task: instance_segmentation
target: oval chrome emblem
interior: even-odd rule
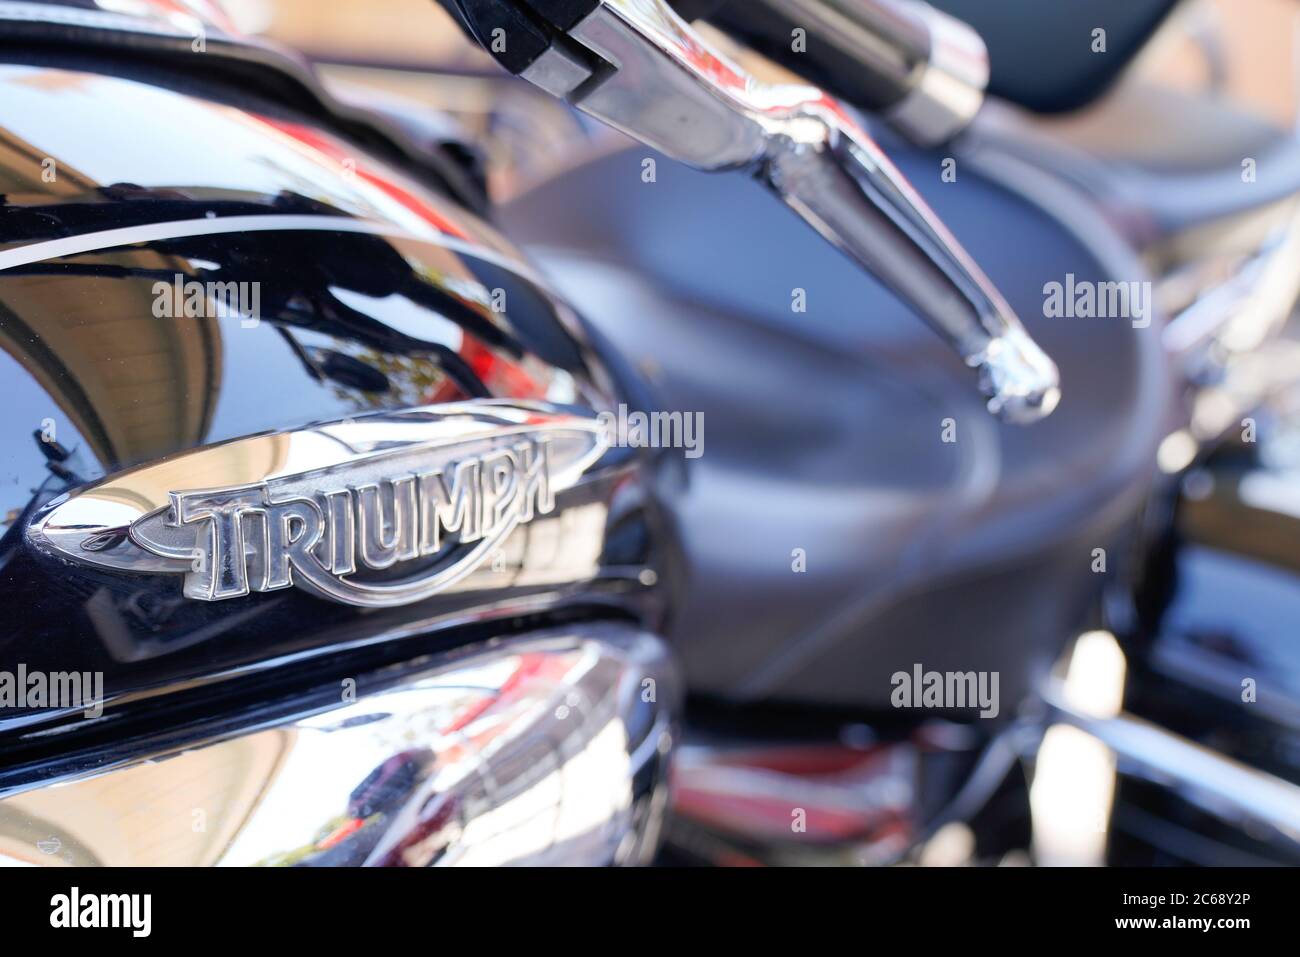
[[[419,601],[458,581],[478,567],[517,526],[554,510],[556,493],[574,486],[609,447],[605,429],[597,417],[541,403],[478,400],[374,415],[234,441],[189,452],[129,471],[49,504],[27,531],[33,544],[79,562],[132,572],[184,574],[184,596],[208,602],[296,586],[326,598],[360,606],[391,606]]]

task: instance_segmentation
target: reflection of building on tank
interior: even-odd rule
[[[169,252],[135,248],[103,250],[58,262],[7,268],[0,292],[0,350],[9,355],[53,397],[75,434],[54,436],[65,448],[73,449],[83,438],[93,459],[102,465],[140,462],[204,436],[210,425],[223,371],[220,332],[214,324],[194,319],[157,320],[154,316],[152,283],[132,281],[131,275],[168,276],[191,271],[189,260]],[[79,212],[99,201],[126,198],[124,188],[104,186],[59,157],[54,178],[42,176],[45,153],[41,144],[19,140],[12,127],[0,130],[0,191],[11,204],[37,198]],[[57,288],[59,321],[37,321],[50,306],[50,295]],[[116,356],[115,344],[125,341],[133,343],[130,358]],[[7,209],[13,227],[21,228],[22,210]],[[165,201],[166,190],[153,197]]]

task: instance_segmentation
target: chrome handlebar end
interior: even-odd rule
[[[1013,328],[990,340],[982,355],[974,362],[979,371],[981,389],[988,398],[987,406],[990,412],[1002,420],[1016,424],[1029,424],[1050,415],[1060,402],[1059,372],[1055,364],[1021,328]]]

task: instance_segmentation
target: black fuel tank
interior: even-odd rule
[[[482,565],[431,598],[366,607],[332,601],[299,587],[273,587],[222,600],[194,600],[179,574],[156,573],[155,565],[72,560],[32,531],[57,507],[107,479],[136,476],[139,482],[104,485],[97,512],[140,507],[132,496],[166,498],[158,463],[171,463],[188,487],[211,484],[193,450],[219,448],[226,459],[284,453],[293,435],[319,422],[315,441],[343,443],[382,414],[412,409],[470,408],[506,406],[524,431],[539,408],[587,419],[623,399],[621,379],[599,356],[576,318],[501,238],[458,203],[404,174],[325,121],[254,94],[113,60],[98,64],[81,53],[76,61],[0,64],[0,396],[0,670],[101,672],[110,709],[206,682],[266,696],[284,685],[280,665],[316,662],[342,668],[348,654],[410,655],[417,647],[388,651],[398,637],[441,648],[542,620],[597,614],[653,615],[655,532],[639,452],[614,448],[554,489],[552,508],[529,513]],[[139,545],[135,531],[110,527],[97,538],[89,530],[69,547],[86,559]],[[0,734],[60,719],[60,712],[9,707],[0,720]]]

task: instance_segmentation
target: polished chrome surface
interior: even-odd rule
[[[93,775],[44,782],[0,800],[0,862],[55,865],[355,865],[644,864],[654,852],[666,796],[665,773],[679,691],[665,647],[658,639],[624,626],[605,623],[479,645],[439,665],[415,667],[384,689],[309,710],[269,727],[254,728]]]
[[[572,38],[616,68],[607,78],[580,86],[575,103],[580,109],[678,160],[704,169],[749,169],[832,244],[884,281],[927,320],[978,374],[990,411],[1011,422],[1030,422],[1049,414],[1060,400],[1059,375],[1054,364],[1029,337],[1006,302],[929,207],[862,128],[832,99],[813,87],[764,84],[722,57],[660,0],[606,0],[572,29]]]
[[[549,405],[507,400],[475,400],[379,414],[240,440],[177,455],[58,498],[39,511],[27,534],[36,546],[81,562],[134,572],[185,574],[184,596],[213,602],[297,585],[319,596],[354,605],[388,606],[420,601],[466,577],[502,547],[516,527],[556,511],[555,494],[575,487],[608,447],[608,436],[597,417]],[[395,567],[408,574],[373,576]]]
[[[556,97],[566,98],[591,77],[590,71],[566,51],[558,46],[551,46],[536,61],[520,74],[523,78]]]
[[[841,72],[851,63],[859,75],[853,82],[887,91],[886,97],[868,104],[840,91],[841,96],[863,108],[880,108],[888,122],[916,144],[930,147],[945,142],[967,127],[981,108],[989,78],[988,52],[980,35],[967,24],[919,0],[757,0],[787,24],[796,24],[808,34],[808,48],[797,57],[817,57],[817,47],[828,46],[844,56],[834,64]],[[785,62],[799,73],[796,59]]]
[[[1116,756],[1119,772],[1136,775],[1171,789],[1189,803],[1237,827],[1253,828],[1268,827],[1289,841],[1300,844],[1300,786],[1248,766],[1137,717],[1123,713],[1113,716],[1098,716],[1077,707],[1060,693],[1049,696],[1054,719],[1079,728],[1108,747]]]
[[[1199,290],[1193,300],[1172,319],[1162,334],[1167,349],[1179,360],[1192,367],[1208,360],[1222,366],[1228,364],[1232,356],[1252,352],[1275,337],[1291,315],[1300,296],[1300,272],[1294,266],[1300,259],[1300,202],[1293,201],[1284,219],[1271,230],[1260,245],[1234,265],[1222,279]],[[1175,276],[1166,283],[1177,284],[1181,277]]]
[[[967,24],[924,3],[899,3],[892,0],[869,0],[883,6],[898,8],[900,13],[914,15],[930,38],[930,55],[913,90],[886,115],[889,122],[915,142],[927,146],[943,143],[966,128],[973,120],[983,104],[990,73],[987,49],[978,33]]]

